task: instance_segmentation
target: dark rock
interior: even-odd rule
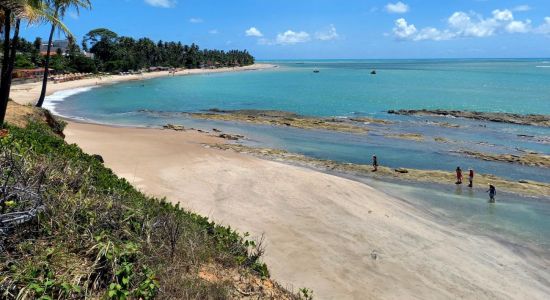
[[[238,140],[242,138],[244,138],[244,136],[240,135],[234,135],[222,133],[222,134],[219,135],[220,138],[223,138],[229,140]]]
[[[166,124],[168,125],[164,125],[163,128],[166,129],[178,131],[184,131],[185,129],[186,128],[182,125]]]

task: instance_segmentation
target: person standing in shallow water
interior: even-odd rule
[[[469,169],[469,183],[468,187],[473,187],[473,183],[474,173],[473,169]]]
[[[378,167],[378,163],[377,156],[375,155],[373,155],[372,159],[373,171],[376,172]]]
[[[491,203],[495,203],[495,201],[496,189],[494,185],[490,184],[489,185],[489,190],[487,191],[489,194],[490,199],[489,202]]]
[[[463,174],[462,176],[462,171],[460,167],[457,167],[456,170],[456,177],[457,179],[456,184],[462,184]]]

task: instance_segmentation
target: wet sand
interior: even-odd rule
[[[65,132],[68,142],[76,143],[89,153],[102,155],[107,166],[145,192],[180,203],[184,207],[210,217],[214,220],[257,236],[265,233],[268,245],[265,259],[275,279],[284,285],[291,284],[296,288],[307,287],[314,290],[315,299],[443,299],[456,298],[479,299],[546,299],[550,293],[550,262],[519,252],[489,238],[473,235],[439,223],[423,212],[401,200],[393,198],[362,183],[300,167],[262,159],[234,152],[204,147],[203,143],[210,144],[221,143],[225,140],[194,131],[180,131],[153,129],[121,128],[70,122]]]
[[[425,170],[401,168],[395,169],[383,166],[379,166],[377,172],[372,172],[372,166],[359,164],[345,163],[328,160],[318,159],[278,149],[249,147],[241,144],[208,144],[209,147],[225,150],[232,150],[241,153],[250,154],[262,158],[292,163],[308,167],[312,167],[322,171],[336,172],[373,178],[390,179],[420,183],[449,184],[453,184],[456,179],[456,173],[437,170]],[[534,196],[546,196],[550,195],[550,183],[523,180],[519,181],[513,181],[490,174],[476,174],[474,181],[476,187],[481,187],[486,188],[489,183],[498,186],[500,190],[521,195]]]

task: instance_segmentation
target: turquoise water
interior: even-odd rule
[[[231,109],[275,109],[297,112],[304,115],[323,116],[371,116],[398,121],[393,127],[369,126],[372,130],[368,136],[284,129],[261,126],[240,126],[236,124],[217,124],[247,136],[260,144],[289,150],[320,158],[357,163],[368,163],[375,152],[383,164],[393,167],[451,170],[459,166],[516,180],[523,179],[550,182],[550,172],[544,169],[487,162],[461,156],[451,151],[467,149],[485,152],[521,154],[521,150],[550,154],[550,129],[524,126],[455,120],[450,121],[464,127],[460,131],[433,125],[432,121],[449,121],[445,119],[393,116],[385,112],[390,109],[409,109],[432,108],[550,114],[550,67],[549,60],[398,60],[394,61],[330,61],[276,62],[280,68],[258,71],[163,78],[139,82],[131,82],[97,88],[64,98],[62,104],[55,108],[60,114],[99,122],[143,126],[159,126],[170,122],[209,128],[211,123],[198,122],[187,119],[180,112],[202,111],[210,108]],[[396,133],[419,133],[425,135],[427,142],[417,143],[384,137]],[[449,144],[434,142],[435,137],[442,137],[454,142]],[[373,68],[379,73],[375,76],[369,74]],[[517,135],[527,135],[533,138],[525,138]]]
[[[208,130],[215,128],[247,136],[245,143],[257,146],[280,148],[318,158],[347,162],[368,164],[373,153],[378,155],[381,165],[425,169],[453,170],[459,165],[464,169],[473,168],[479,173],[490,173],[513,180],[523,179],[550,182],[550,169],[486,161],[465,157],[454,152],[463,149],[492,153],[508,153],[520,155],[529,150],[550,155],[550,128],[545,128],[445,118],[397,116],[385,113],[390,109],[453,109],[497,112],[550,114],[550,60],[485,60],[301,61],[274,62],[279,67],[268,70],[162,78],[59,93],[49,97],[47,105],[61,115],[102,123],[138,126],[159,126],[172,123]],[[493,235],[511,236],[550,251],[550,197],[529,198],[499,193],[499,203],[496,207],[488,205],[484,190],[456,191],[453,183],[446,187],[433,187],[404,185],[381,186],[400,198],[414,199],[416,205],[428,207],[431,211],[467,228]],[[273,109],[297,112],[302,115],[347,117],[367,116],[391,120],[396,123],[390,126],[369,124],[370,134],[362,135],[234,123],[193,120],[181,113],[202,111],[210,108],[229,109]],[[386,135],[398,133],[419,133],[425,136],[425,143],[390,138]],[[434,122],[446,122],[459,125],[460,129],[437,126]],[[452,142],[448,143],[435,142],[435,137],[442,137]],[[377,69],[377,75],[370,75],[372,69]]]
[[[137,82],[102,88],[79,96],[79,101],[68,102],[63,109],[84,112],[91,117],[101,117],[97,114],[108,114],[125,113],[142,109],[166,111],[195,111],[215,107],[227,109],[275,109],[291,111],[306,115],[325,116],[347,116],[359,114],[379,114],[389,109],[411,109],[424,108],[463,109],[485,111],[550,114],[550,68],[540,68],[550,64],[542,60],[508,61],[360,61],[285,63],[275,70],[155,79],[145,83]],[[372,69],[379,71],[376,76],[369,75]],[[319,69],[321,73],[313,74],[312,69]]]

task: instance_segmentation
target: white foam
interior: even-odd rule
[[[58,113],[56,110],[57,105],[64,101],[68,97],[81,93],[89,91],[96,86],[91,86],[89,87],[83,87],[65,90],[55,92],[48,96],[46,96],[42,107],[49,110],[52,114],[57,115],[62,117],[73,118],[75,117],[64,116]]]
[[[550,66],[535,66],[538,68],[550,68]]]

